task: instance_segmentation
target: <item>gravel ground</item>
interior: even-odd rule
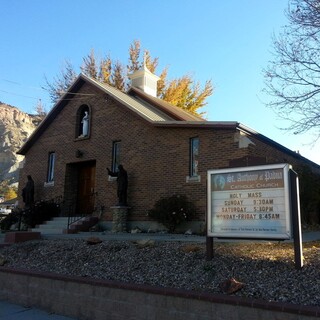
[[[206,261],[205,244],[195,244],[176,242],[157,242],[139,243],[131,241],[106,241],[93,245],[82,239],[48,240],[31,241],[0,248],[0,263],[7,267],[28,269],[68,275],[80,276],[167,287],[181,288],[189,290],[223,293],[220,284],[229,279],[233,278],[245,285],[240,290],[233,294],[237,296],[263,299],[269,301],[278,301],[304,305],[320,306],[320,242],[306,242],[303,247],[304,259],[304,267],[300,270],[296,270],[294,263],[294,256],[293,245],[289,243],[266,242],[252,243],[221,243],[215,244],[215,255],[213,261]]]

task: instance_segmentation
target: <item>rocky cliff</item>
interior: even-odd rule
[[[4,180],[10,180],[10,183],[16,183],[18,180],[19,170],[19,163],[23,160],[23,156],[17,155],[16,153],[34,130],[39,122],[39,116],[30,115],[21,111],[17,108],[0,102],[0,182]]]

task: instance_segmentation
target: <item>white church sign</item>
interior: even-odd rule
[[[284,239],[288,239],[292,238],[289,191],[289,170],[291,166],[287,164],[272,165],[238,168],[215,170],[208,171],[208,227],[207,234],[210,237],[227,238]]]

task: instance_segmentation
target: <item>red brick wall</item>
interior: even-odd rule
[[[112,142],[121,140],[121,161],[128,174],[129,181],[128,194],[128,203],[130,207],[130,220],[149,220],[146,216],[147,212],[160,197],[176,194],[186,194],[197,206],[200,220],[204,220],[206,208],[206,180],[207,170],[211,169],[228,167],[230,160],[252,155],[271,157],[273,162],[283,162],[283,154],[265,144],[254,139],[256,146],[248,148],[239,148],[235,138],[236,131],[228,130],[215,130],[208,128],[199,129],[193,128],[167,128],[154,126],[111,98],[106,99],[106,95],[87,84],[80,89],[80,93],[91,94],[86,96],[81,95],[70,101],[27,153],[25,166],[20,175],[20,186],[24,186],[27,174],[31,174],[35,182],[35,200],[50,199],[64,194],[66,164],[92,160],[96,160],[96,207],[105,206],[105,219],[111,219],[110,206],[116,205],[116,181],[108,181],[106,167],[111,167],[112,159]],[[199,161],[200,182],[186,182],[186,178],[189,174],[189,140],[193,137],[199,137],[200,144]],[[75,138],[75,128],[77,117],[77,111],[82,104],[89,104],[91,112],[90,138],[80,140]],[[56,152],[55,178],[53,187],[43,187],[46,180],[48,155],[52,151]],[[80,150],[84,153],[80,159],[76,157],[76,150]]]
[[[138,284],[96,279],[88,277],[76,277],[25,270],[20,270],[3,267],[0,270],[0,296],[2,300],[25,306],[34,306],[49,311],[50,313],[67,316],[77,319],[94,319],[98,320],[113,319],[139,319],[178,320],[208,319],[225,320],[228,313],[228,320],[243,319],[252,319],[285,320],[289,319],[312,320],[319,319],[319,311],[317,307],[309,306],[301,306],[284,302],[271,302],[240,297],[234,295],[214,294],[207,292],[188,291],[181,289],[158,287]]]

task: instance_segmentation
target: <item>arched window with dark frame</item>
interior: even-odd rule
[[[90,107],[85,104],[80,106],[77,112],[76,131],[75,136],[76,134],[76,138],[87,138],[91,135],[90,134],[91,116]]]

